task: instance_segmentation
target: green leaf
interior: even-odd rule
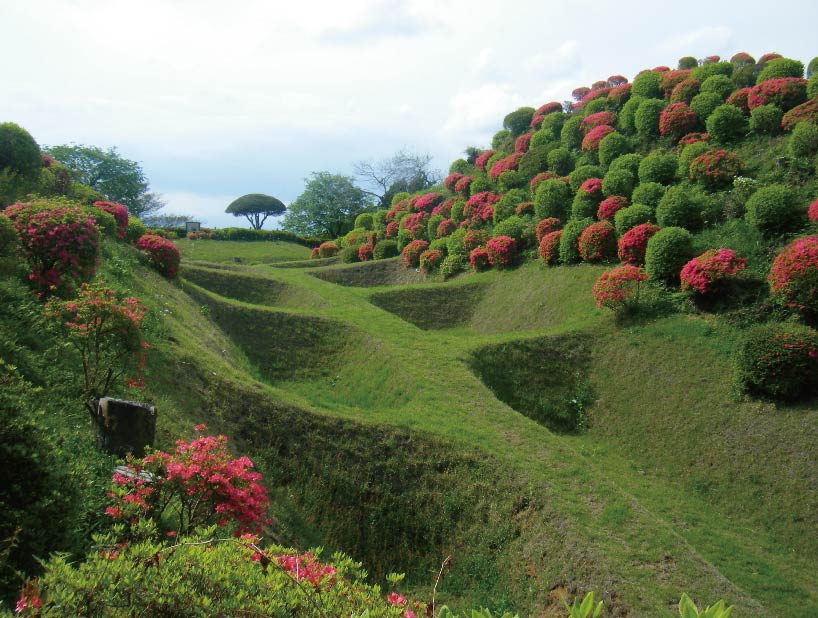
[[[679,603],[679,610],[682,618],[699,618],[699,613],[697,608],[693,602],[686,593],[683,593]]]

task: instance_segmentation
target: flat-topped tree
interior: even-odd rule
[[[285,205],[279,200],[271,196],[263,194],[248,194],[234,200],[227,208],[225,212],[230,213],[237,217],[244,216],[249,222],[253,229],[261,229],[264,223],[269,216],[277,216],[284,213],[286,209]]]

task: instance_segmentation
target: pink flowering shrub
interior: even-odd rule
[[[520,152],[516,152],[495,162],[492,166],[489,172],[489,176],[493,179],[497,179],[503,173],[507,171],[516,170],[518,164],[524,153]]]
[[[642,283],[647,280],[647,274],[640,268],[630,265],[624,265],[601,274],[593,288],[593,296],[598,308],[607,308],[616,313],[620,313],[638,303],[640,288]]]
[[[750,105],[750,98],[754,89],[751,87],[745,87],[732,92],[728,97],[726,101],[727,104],[740,108],[745,115],[749,115],[751,110]]]
[[[47,297],[53,294],[69,294],[77,283],[92,279],[95,273],[99,252],[99,235],[94,219],[79,207],[68,202],[37,201],[30,203],[17,203],[6,208],[2,213],[13,222],[20,241],[20,251],[29,263],[30,271],[28,277],[32,289],[39,295]]]
[[[805,102],[807,81],[802,78],[779,78],[769,80],[755,86],[748,97],[748,105],[750,110],[763,105],[774,104],[785,112]]]
[[[464,176],[458,180],[454,186],[454,191],[465,196],[469,193],[470,186],[474,179],[470,176]]]
[[[318,248],[320,258],[326,258],[335,256],[339,250],[338,245],[331,241],[327,241],[320,244]],[[396,229],[398,224],[395,223]]]
[[[481,271],[486,270],[490,267],[489,258],[487,250],[483,245],[472,250],[469,255],[469,262],[473,271]]]
[[[123,205],[115,202],[99,201],[94,202],[94,206],[105,212],[113,215],[117,224],[117,234],[120,239],[124,239],[128,225],[128,220],[129,218],[127,208]]]
[[[607,220],[612,219],[616,212],[629,205],[629,201],[626,197],[620,196],[611,196],[601,201],[597,213],[597,220]]]
[[[818,236],[808,236],[795,240],[781,251],[775,259],[768,276],[771,296],[782,304],[799,312],[814,315],[818,312]]]
[[[276,561],[295,581],[305,581],[315,588],[322,587],[332,587],[336,581],[337,568],[330,564],[322,564],[310,551],[302,554],[282,554],[274,557]],[[260,562],[262,556],[258,555],[253,558]]]
[[[428,217],[427,213],[421,212],[407,214],[400,222],[400,228],[409,232],[409,238],[412,240],[419,240],[424,239],[426,232]]]
[[[631,94],[631,83],[623,83],[611,88],[611,89],[608,93],[608,102],[620,109],[629,99]]]
[[[579,187],[579,191],[588,194],[589,197],[601,200],[602,198],[602,179],[593,177],[595,178],[587,178]]]
[[[818,199],[811,203],[808,209],[808,219],[812,222],[818,222]]]
[[[483,223],[492,219],[494,211],[493,205],[499,201],[501,196],[493,192],[487,191],[474,194],[467,202],[463,210],[463,216],[467,219],[474,221],[478,221]]]
[[[675,87],[680,83],[691,77],[692,70],[684,69],[678,69],[664,72],[659,82],[659,88],[664,97],[669,98]]]
[[[682,291],[695,292],[699,294],[712,294],[718,291],[722,283],[729,277],[733,277],[745,269],[746,259],[736,257],[735,251],[728,249],[714,249],[709,250],[686,263],[680,274],[681,287]]]
[[[437,227],[435,237],[440,238],[451,235],[457,228],[457,225],[449,217],[440,222]]]
[[[521,135],[515,140],[515,144],[514,149],[515,153],[526,153],[529,148],[531,139],[533,135],[532,133],[526,133]]]
[[[584,86],[576,88],[572,91],[571,95],[574,100],[578,102],[582,101],[587,94],[591,92],[590,88]]]
[[[536,110],[535,114],[538,114],[544,116],[557,112],[563,112],[562,104],[558,102],[550,102],[541,106]]]
[[[711,190],[715,190],[732,184],[734,178],[740,174],[744,165],[736,153],[722,149],[708,151],[697,157],[690,163],[689,176],[691,180],[701,183]]]
[[[583,96],[581,100],[580,105],[585,105],[591,101],[598,99],[606,98],[608,95],[611,89],[607,87],[603,87],[605,88],[592,89]]]
[[[502,235],[490,239],[486,245],[486,250],[490,266],[502,269],[512,265],[517,253],[517,245],[515,240],[508,236]]]
[[[767,53],[761,56],[758,61],[758,65],[764,66],[768,63],[773,60],[778,59],[783,57],[782,55],[776,52],[770,52],[772,53]]]
[[[580,125],[582,130],[586,134],[596,127],[603,126],[607,126],[614,127],[616,124],[617,116],[614,112],[603,111],[597,113],[591,114],[582,120]]]
[[[496,154],[494,150],[486,150],[477,157],[475,161],[475,166],[479,169],[485,171],[485,168],[488,161],[494,154]]]
[[[586,152],[598,150],[599,144],[603,138],[615,131],[613,127],[604,125],[595,128],[588,132],[583,139],[581,145],[582,150]]]
[[[320,258],[320,252],[318,247],[315,247],[311,250],[310,259],[316,259]]]
[[[617,244],[615,230],[613,224],[608,221],[600,221],[590,225],[584,229],[579,238],[578,245],[579,254],[583,261],[590,262],[605,261],[612,260],[616,254]]]
[[[561,230],[554,230],[543,235],[539,242],[538,252],[543,261],[547,265],[553,265],[559,263],[559,250],[560,246]]]
[[[410,201],[407,199],[401,200],[391,206],[386,215],[385,219],[387,222],[391,222],[395,221],[398,217],[399,213],[404,212],[410,212]]]
[[[410,207],[412,211],[430,213],[433,209],[433,208],[441,203],[445,200],[445,196],[438,193],[430,192],[418,197],[410,199]]]
[[[227,437],[221,436],[200,437],[188,442],[178,439],[174,453],[155,451],[140,459],[129,457],[126,464],[129,474],[114,473],[110,495],[111,503],[105,512],[115,520],[128,521],[150,517],[158,524],[163,524],[162,516],[167,510],[172,512],[167,521],[178,527],[176,534],[187,534],[197,527],[215,524],[221,527],[231,525],[235,537],[248,532],[259,533],[262,526],[269,522],[266,512],[268,501],[266,490],[261,484],[261,475],[253,470],[253,462],[245,456],[233,460],[227,450]]]
[[[465,253],[470,254],[475,249],[485,245],[489,238],[488,234],[483,230],[470,230],[465,233],[462,242],[462,247]]]
[[[390,239],[395,238],[399,231],[400,227],[400,223],[397,221],[392,221],[387,223],[385,231],[385,238]],[[337,252],[337,247],[335,248],[336,252]]]
[[[781,126],[785,131],[792,131],[799,122],[807,122],[818,126],[818,97],[815,97],[798,106],[794,107],[785,113],[782,119]]]
[[[684,103],[689,105],[693,98],[699,93],[701,86],[701,82],[694,78],[688,78],[678,83],[673,89],[670,95],[670,103]]]
[[[419,267],[421,253],[428,249],[428,242],[424,240],[413,240],[404,247],[401,253],[402,259],[405,266],[415,268]]]
[[[678,145],[683,148],[683,147],[694,143],[701,142],[709,142],[711,138],[710,134],[706,133],[698,132],[693,132],[685,135],[679,139]]]
[[[679,102],[671,104],[662,111],[659,118],[659,129],[660,135],[670,137],[673,141],[677,141],[683,136],[689,133],[696,127],[698,120],[696,114],[690,109],[686,103]]]
[[[177,247],[170,241],[155,235],[144,235],[136,242],[136,247],[142,250],[146,255],[151,266],[166,278],[171,279],[176,276],[180,262],[180,255]]]
[[[645,255],[649,238],[662,228],[652,223],[644,223],[635,226],[626,231],[618,241],[618,257],[623,263],[635,266],[643,266],[645,262]]]
[[[427,249],[420,254],[419,263],[420,270],[425,273],[429,273],[438,268],[443,258],[443,255],[441,251],[436,249]]]
[[[450,216],[452,207],[456,200],[453,198],[449,198],[442,203],[434,207],[431,212],[431,216],[440,215],[446,218]]]
[[[538,222],[535,227],[535,232],[538,243],[544,236],[560,229],[562,225],[559,219],[553,217],[549,217]]]
[[[537,173],[529,182],[529,186],[532,196],[536,191],[537,186],[542,182],[549,179],[557,178],[558,176],[554,172],[548,171]]]
[[[443,183],[446,188],[454,192],[454,188],[457,182],[465,176],[460,173],[451,173],[444,179]]]
[[[374,243],[368,242],[359,247],[357,252],[358,260],[362,262],[370,261],[373,259]]]

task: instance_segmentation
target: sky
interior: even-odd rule
[[[569,99],[571,90],[618,73],[632,79],[640,70],[664,64],[674,68],[679,57],[730,56],[743,50],[757,58],[771,50],[807,63],[818,54],[818,2],[799,0],[780,5],[764,1],[722,2],[691,0],[682,3],[525,0],[347,0],[339,1],[217,0],[0,0],[0,51],[3,79],[0,89],[0,122],[13,121],[27,129],[41,145],[75,143],[117,148],[123,157],[141,162],[153,189],[168,203],[165,212],[190,215],[213,227],[248,224],[223,212],[233,199],[247,193],[270,193],[289,205],[302,191],[306,177],[317,170],[352,175],[355,161],[386,159],[400,149],[433,155],[433,166],[444,173],[467,146],[487,147],[508,111]]]

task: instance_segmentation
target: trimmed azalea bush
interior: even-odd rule
[[[572,218],[578,219],[579,218],[593,217],[595,214],[602,199],[601,180],[597,178],[590,178],[584,182],[576,193],[572,202],[571,210]]]
[[[493,236],[507,236],[514,239],[519,249],[525,249],[535,245],[536,237],[536,233],[533,225],[517,215],[513,215],[494,226],[493,231]]]
[[[486,247],[482,246],[474,249],[469,253],[469,263],[472,269],[477,272],[486,270],[490,267],[489,256]]]
[[[659,118],[659,131],[660,135],[668,137],[674,141],[678,141],[681,137],[689,133],[695,129],[698,123],[698,119],[693,111],[689,108],[687,104],[681,102],[671,104],[662,111]]]
[[[645,100],[643,97],[637,96],[632,96],[622,107],[619,113],[618,127],[617,128],[626,134],[632,135],[636,132],[635,117],[636,112],[641,102]]]
[[[559,147],[548,152],[547,157],[547,164],[549,169],[559,176],[563,176],[569,174],[574,168],[574,158],[570,151],[567,148]]]
[[[692,160],[689,169],[689,179],[700,184],[710,190],[718,190],[732,185],[734,179],[739,176],[743,168],[743,164],[737,153],[721,149],[708,151]]]
[[[706,141],[696,141],[683,147],[678,160],[677,175],[682,178],[688,178],[690,166],[693,160],[712,149],[712,148]]]
[[[566,220],[571,204],[572,196],[571,187],[560,179],[548,179],[541,183],[536,189],[534,202],[535,204],[535,214],[538,219],[555,218],[562,220]]]
[[[673,89],[670,96],[670,103],[683,103],[690,105],[692,100],[700,91],[701,83],[697,80],[692,78],[688,78],[677,84]]]
[[[362,244],[358,249],[358,260],[362,262],[370,261],[374,259],[374,245],[369,242]]]
[[[818,126],[807,122],[801,122],[796,125],[791,134],[788,141],[788,150],[790,155],[795,158],[806,157],[814,157],[818,150]]]
[[[594,219],[589,218],[583,219],[574,219],[565,224],[560,237],[560,246],[559,250],[560,262],[563,264],[571,264],[579,262],[581,258],[578,245],[580,236],[585,229],[594,223]]]
[[[757,107],[750,112],[750,127],[756,134],[763,135],[774,135],[780,133],[782,129],[783,110],[771,104]]]
[[[592,178],[602,178],[603,172],[601,168],[598,165],[586,164],[578,167],[568,175],[570,188],[575,192],[579,190],[583,183]]]
[[[745,87],[735,91],[727,98],[726,102],[728,105],[732,105],[738,108],[746,115],[750,113],[749,99],[753,91],[753,89],[749,87]]]
[[[785,112],[805,102],[807,97],[806,90],[807,80],[800,78],[781,78],[763,82],[754,87],[748,99],[749,106],[751,110],[761,105],[774,104]]]
[[[718,74],[720,75],[713,75],[704,80],[701,85],[700,91],[704,93],[714,92],[724,101],[735,88],[735,87],[731,79],[725,75]]]
[[[598,150],[600,142],[607,136],[615,132],[613,127],[606,125],[602,125],[596,127],[588,132],[584,137],[581,143],[581,148],[583,152],[594,152]]]
[[[402,259],[405,266],[413,268],[419,267],[421,253],[428,249],[428,242],[424,240],[413,240],[404,247],[401,253]]]
[[[662,282],[673,285],[679,283],[679,275],[682,268],[695,254],[693,247],[692,236],[687,230],[679,227],[665,227],[658,231],[649,238],[645,254],[645,268],[648,275],[651,280]]]
[[[777,58],[767,63],[759,73],[756,82],[758,84],[772,79],[789,78],[802,78],[804,75],[804,67],[803,63],[797,60],[786,58]]]
[[[781,123],[781,127],[786,131],[792,131],[799,123],[806,122],[814,125],[818,124],[818,94],[806,102],[791,109],[784,114]]]
[[[373,230],[374,226],[374,222],[372,213],[360,213],[355,219],[353,228],[360,229],[369,231]]]
[[[485,248],[487,255],[489,265],[499,269],[507,268],[513,264],[517,254],[517,244],[515,240],[509,236],[501,235],[490,239],[486,244]]]
[[[652,223],[646,222],[634,226],[629,229],[619,238],[618,245],[618,257],[623,263],[638,266],[643,266],[645,261],[645,254],[647,247],[647,243],[652,236],[662,228]]]
[[[655,210],[664,195],[666,191],[666,187],[660,183],[656,182],[641,182],[635,187],[630,200],[635,204],[642,204],[649,206]]]
[[[148,231],[145,226],[137,217],[129,216],[128,225],[125,232],[125,238],[126,242],[133,244]]]
[[[621,169],[617,170],[608,171],[602,179],[602,192],[606,197],[615,196],[631,197],[636,180],[635,176],[629,171]]]
[[[623,155],[628,153],[632,150],[630,142],[627,137],[617,132],[613,132],[605,136],[599,143],[598,152],[598,156],[600,163],[604,166],[608,166],[615,160]]]
[[[728,143],[742,138],[746,135],[748,128],[747,120],[741,110],[733,105],[725,104],[715,108],[706,121],[707,132],[720,142]]]
[[[705,62],[704,64],[693,69],[691,76],[701,82],[714,75],[724,75],[728,77],[732,77],[733,65],[729,62],[725,62],[716,61],[714,62]]]
[[[560,141],[565,148],[572,149],[579,149],[584,136],[581,127],[581,117],[575,115],[568,118],[564,123],[560,131]]]
[[[638,172],[639,166],[643,158],[642,155],[635,153],[627,153],[629,154],[624,154],[616,158],[609,166],[608,171],[623,170],[627,170],[636,177],[638,177]]]
[[[661,96],[660,84],[663,77],[662,72],[650,71],[643,71],[633,79],[631,90],[632,94],[647,99],[655,99]]]
[[[811,316],[818,314],[818,236],[808,236],[795,240],[784,248],[775,258],[768,277],[772,297],[781,304],[795,311]]]
[[[812,99],[818,96],[818,72],[811,74],[808,80],[807,89],[807,94],[808,98]]]
[[[735,358],[735,380],[740,389],[751,396],[792,401],[814,395],[818,379],[818,332],[809,327],[794,323],[770,323],[753,325],[744,335]]]
[[[782,184],[772,184],[759,189],[747,200],[745,216],[748,222],[759,230],[767,237],[792,231],[801,226],[805,221],[804,210],[798,207],[795,194],[791,188]]]
[[[537,241],[541,241],[544,236],[562,228],[562,224],[560,220],[552,217],[541,220],[535,225],[535,233]]]
[[[643,269],[630,265],[624,265],[603,273],[596,282],[593,288],[593,296],[598,308],[606,308],[617,313],[621,313],[638,304],[640,287],[648,279],[647,275]]]
[[[585,228],[578,239],[578,248],[580,257],[583,261],[590,262],[611,261],[615,258],[617,249],[617,241],[614,227],[610,221],[599,221]]]
[[[655,222],[654,208],[643,204],[636,203],[617,212],[614,216],[614,224],[618,235],[620,236],[633,227],[642,223]]]
[[[535,112],[534,108],[528,107],[522,107],[506,115],[503,121],[503,127],[514,135],[519,135],[527,131],[530,126],[532,120]]]
[[[340,258],[341,262],[349,264],[350,263],[355,263],[360,261],[360,252],[359,254],[360,245],[355,244],[353,245],[348,245],[342,248],[338,254]]]
[[[663,227],[681,227],[693,231],[698,229],[702,226],[704,219],[704,214],[708,207],[707,196],[697,187],[685,184],[669,187],[656,210],[656,219],[658,224]]]
[[[420,254],[419,263],[420,270],[425,273],[430,273],[435,271],[441,263],[443,259],[443,255],[441,251],[437,249],[427,249]]]
[[[512,189],[504,194],[494,205],[493,220],[496,224],[515,214],[516,206],[520,203],[526,201],[528,197],[528,192],[521,189]]]
[[[559,262],[560,254],[560,247],[561,229],[546,233],[540,240],[538,251],[541,258],[546,265],[554,265]]]
[[[598,220],[611,220],[619,210],[626,208],[629,204],[627,197],[616,195],[612,195],[601,202],[597,211],[596,216]]]
[[[689,106],[696,115],[700,123],[704,124],[712,112],[724,102],[719,95],[712,93],[699,93],[691,99]]]
[[[665,107],[665,101],[653,98],[649,98],[642,101],[636,111],[634,117],[634,122],[637,134],[643,138],[654,138],[659,136],[659,121],[661,114]]]
[[[441,274],[445,280],[459,273],[465,271],[468,267],[468,260],[464,255],[458,254],[449,254],[441,262],[439,269],[440,274]]]
[[[653,152],[641,161],[638,174],[640,183],[653,182],[664,184],[671,184],[675,179],[678,166],[678,159],[674,153],[663,154],[659,152]]]
[[[719,292],[726,280],[739,274],[746,266],[746,259],[737,257],[734,250],[721,248],[723,249],[711,249],[687,262],[681,270],[680,279],[682,291],[711,296]]]
[[[319,256],[322,258],[327,258],[335,256],[338,252],[339,248],[336,243],[331,241],[327,241],[320,244],[318,248],[319,252]],[[397,230],[397,223],[395,227]]]
[[[127,208],[123,205],[115,202],[101,201],[94,202],[94,206],[114,217],[116,224],[116,234],[121,239],[125,239],[129,220]]]
[[[691,71],[686,69],[677,69],[663,73],[660,82],[660,87],[661,93],[665,98],[669,98],[674,88],[683,81],[690,78]]]

